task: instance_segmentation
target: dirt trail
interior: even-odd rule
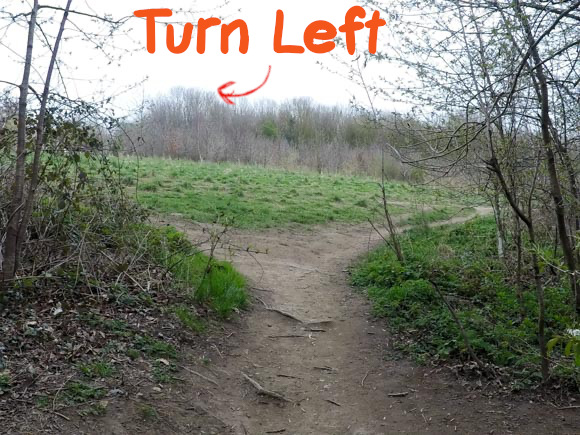
[[[256,255],[240,254],[227,256],[251,281],[257,302],[239,330],[235,330],[218,356],[212,362],[211,371],[219,375],[219,387],[205,385],[211,394],[195,397],[196,403],[203,403],[204,411],[225,424],[221,429],[200,429],[200,433],[223,433],[228,426],[233,433],[254,435],[279,433],[292,435],[428,433],[574,433],[580,426],[576,410],[558,411],[548,406],[486,398],[484,385],[480,391],[471,391],[450,375],[428,368],[419,368],[408,360],[395,359],[395,353],[389,350],[390,337],[384,328],[386,322],[371,320],[369,303],[348,286],[347,266],[378,242],[378,237],[365,225],[335,225],[303,230],[275,229],[259,231],[234,231],[228,236],[236,246],[251,246],[269,253]],[[288,402],[261,395],[242,374],[257,382],[264,388],[282,395]],[[189,224],[176,224],[193,239],[200,239],[199,228]],[[266,306],[290,313],[303,323],[266,308]]]

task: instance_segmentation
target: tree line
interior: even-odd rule
[[[307,98],[298,98],[282,103],[263,101],[252,103],[241,101],[234,107],[224,105],[215,93],[196,89],[175,88],[166,95],[160,96],[144,103],[138,117],[125,125],[125,132],[137,141],[125,141],[127,152],[136,151],[142,155],[219,162],[225,161],[291,168],[306,168],[314,171],[331,173],[342,172],[378,176],[381,171],[381,154],[385,142],[403,146],[408,143],[405,133],[415,121],[407,117],[390,115],[378,129],[365,114],[348,107],[319,105]],[[394,158],[389,158],[385,164],[389,178],[415,180],[422,177],[422,171],[403,165]]]

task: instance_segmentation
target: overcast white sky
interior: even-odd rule
[[[317,65],[319,61],[332,70],[340,70],[330,54],[278,54],[273,51],[273,41],[276,10],[281,8],[285,12],[284,44],[302,44],[303,33],[308,24],[316,20],[326,20],[338,27],[344,22],[344,15],[349,8],[357,4],[357,0],[232,0],[229,6],[216,10],[219,0],[73,0],[73,10],[105,12],[115,17],[132,15],[134,10],[158,7],[171,8],[174,12],[174,19],[181,20],[187,16],[179,12],[179,8],[192,8],[201,12],[192,17],[192,21],[214,15],[226,17],[225,22],[242,19],[248,24],[250,36],[249,52],[243,55],[238,52],[238,37],[232,37],[228,54],[221,54],[219,42],[219,28],[209,29],[206,52],[202,56],[195,51],[195,36],[189,51],[179,55],[172,54],[165,48],[165,27],[157,26],[157,53],[148,54],[145,45],[145,21],[132,20],[129,37],[137,43],[131,46],[138,49],[123,57],[120,65],[107,66],[104,58],[88,45],[72,38],[65,41],[62,48],[63,58],[66,62],[63,73],[69,83],[69,92],[85,97],[101,90],[116,92],[147,77],[147,82],[117,100],[120,106],[128,107],[139,102],[143,95],[150,97],[167,91],[174,86],[195,87],[214,91],[226,81],[238,82],[233,89],[240,92],[254,88],[263,81],[271,64],[272,73],[268,84],[255,95],[254,99],[264,98],[279,101],[300,96],[307,96],[320,103],[347,105],[352,94],[362,95],[355,85]],[[17,53],[22,53],[26,43],[24,29],[12,26],[7,31],[0,27],[0,58],[2,62],[0,78],[20,82],[21,67]],[[358,50],[367,50],[367,29],[357,32]],[[1,0],[11,5],[12,10],[21,11],[27,8],[20,0]],[[379,47],[387,42],[388,31],[383,27],[379,32]],[[352,60],[344,48],[337,47],[333,52],[346,60]],[[40,3],[64,6],[65,0],[45,0]],[[114,43],[122,47],[129,46],[125,37],[117,37]],[[67,30],[68,37],[78,35],[78,31],[73,28]],[[73,18],[83,26],[91,26],[90,22]],[[372,9],[366,7],[368,20],[372,14]],[[37,49],[37,56],[45,51]]]

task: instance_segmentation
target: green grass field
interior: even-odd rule
[[[285,170],[230,164],[199,163],[188,161],[147,158],[138,160],[134,158],[123,158],[122,163],[122,181],[132,192],[137,188],[139,202],[155,212],[165,214],[179,213],[184,217],[199,222],[213,222],[219,217],[232,219],[234,226],[244,228],[262,228],[286,226],[290,224],[320,224],[334,221],[345,222],[358,222],[380,217],[382,205],[378,181],[367,178],[299,172],[290,172]],[[405,222],[416,224],[422,221],[443,220],[461,212],[462,207],[457,204],[465,204],[465,197],[448,190],[422,186],[418,187],[399,182],[389,182],[387,186],[388,199],[394,202],[390,207],[392,215],[406,215]],[[425,205],[435,206],[434,210],[420,212]]]

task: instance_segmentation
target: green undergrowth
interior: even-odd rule
[[[218,318],[228,318],[237,310],[244,308],[247,304],[246,284],[244,278],[228,263],[210,259],[189,242],[184,235],[171,227],[155,228],[139,223],[112,238],[112,244],[118,236],[132,252],[140,252],[150,266],[158,267],[163,287],[151,293],[139,286],[111,285],[107,287],[101,282],[102,291],[107,291],[106,304],[94,307],[89,311],[80,311],[76,320],[83,328],[102,338],[101,344],[93,343],[93,352],[79,357],[71,380],[59,394],[37,396],[35,403],[39,409],[49,409],[56,404],[63,409],[78,405],[80,414],[98,416],[106,413],[107,400],[103,400],[110,392],[117,390],[128,370],[120,361],[144,361],[151,378],[158,384],[168,384],[174,382],[178,371],[178,363],[182,357],[179,349],[180,337],[198,335],[206,331],[210,319],[200,317],[197,311],[204,308],[215,313]],[[150,323],[154,315],[160,318],[173,334],[161,333],[155,326],[146,328],[139,323]],[[10,379],[2,374],[0,378],[0,391],[10,388]],[[117,270],[125,270],[126,266],[120,263]],[[130,321],[115,317],[126,316]]]
[[[206,339],[200,336],[247,305],[246,283],[243,277],[228,263],[211,259],[174,228],[155,228],[148,224],[148,211],[129,197],[126,183],[120,184],[119,159],[100,151],[100,145],[84,135],[72,137],[68,123],[61,139],[66,151],[55,149],[45,152],[42,160],[41,181],[27,227],[23,227],[22,249],[15,278],[7,281],[0,295],[0,415],[11,415],[15,421],[30,413],[31,407],[65,416],[70,412],[86,415],[103,415],[111,399],[129,394],[135,379],[149,379],[155,384],[172,382],[182,359],[181,348],[202,347]],[[82,142],[90,151],[75,151]],[[4,183],[0,198],[11,183]]]
[[[462,225],[447,226],[434,229],[422,227],[407,232],[400,238],[406,262],[401,264],[389,248],[383,247],[370,254],[355,267],[352,280],[354,285],[365,289],[373,304],[375,315],[387,319],[389,326],[399,335],[398,347],[423,362],[435,362],[456,359],[465,360],[470,359],[457,325],[441,297],[434,288],[435,284],[453,308],[465,330],[472,348],[483,361],[502,367],[513,377],[515,389],[536,384],[540,381],[537,329],[538,304],[533,286],[529,285],[523,290],[523,302],[519,302],[514,285],[506,279],[505,265],[497,258],[495,239],[496,231],[493,218],[479,218]],[[571,307],[569,291],[564,282],[558,285],[553,283],[545,288],[547,339],[560,335],[573,325],[573,311]],[[561,355],[553,354],[553,377],[580,386],[580,371],[574,365],[573,358]]]
[[[189,299],[199,303],[206,303],[220,316],[226,318],[236,310],[245,308],[248,302],[245,279],[230,263],[212,259],[197,250],[186,238],[183,234],[171,227],[167,227],[160,229],[149,229],[147,242],[156,262],[166,267],[172,274],[177,283],[186,291]],[[185,326],[191,329],[202,328],[201,324],[188,313],[186,307],[175,307],[175,314]]]
[[[339,175],[327,175],[310,172],[290,172],[285,170],[227,163],[219,164],[155,158],[136,159],[127,157],[121,160],[122,181],[131,192],[136,190],[139,202],[150,209],[163,214],[177,213],[196,222],[210,222],[220,215],[228,218],[236,227],[249,228],[279,227],[294,224],[318,224],[335,221],[346,222],[358,222],[380,217],[382,206],[378,181],[374,179]],[[450,214],[459,209],[459,205],[467,203],[473,199],[454,191],[426,186],[414,186],[401,182],[387,182],[386,192],[390,201],[395,202],[390,206],[392,215],[419,213],[422,204],[433,204],[447,208]]]
[[[79,358],[73,378],[59,395],[44,395],[37,397],[36,404],[40,409],[47,409],[54,404],[64,408],[78,405],[80,414],[97,416],[105,414],[107,401],[102,401],[111,391],[118,390],[119,385],[126,373],[126,367],[118,361],[144,361],[151,378],[158,384],[174,383],[181,356],[179,349],[180,337],[203,334],[210,320],[199,316],[198,310],[214,311],[218,318],[227,318],[247,304],[246,284],[244,278],[228,263],[210,259],[189,242],[184,235],[172,227],[154,228],[139,223],[127,228],[123,235],[118,235],[131,251],[140,252],[150,265],[160,268],[162,288],[150,292],[138,286],[114,285],[106,287],[108,306],[95,307],[87,312],[79,312],[77,319],[84,329],[94,332],[104,340],[98,347],[95,342],[93,352]],[[173,334],[158,329],[139,325],[142,321],[151,322],[153,315],[162,319],[162,325],[173,326],[168,328]],[[117,316],[125,315],[130,321],[112,317],[112,313]],[[0,388],[8,382],[0,378]],[[125,266],[121,264],[119,270],[125,270]],[[101,311],[109,312],[106,316]]]
[[[137,219],[119,225],[119,220],[104,220],[88,232],[85,220],[92,219],[93,209],[80,206],[64,224],[85,230],[85,241],[98,248],[99,255],[93,252],[90,257],[99,268],[97,273],[90,276],[78,268],[77,264],[63,264],[40,276],[19,280],[10,294],[21,294],[20,299],[8,298],[0,307],[3,328],[11,332],[6,366],[0,368],[0,397],[7,397],[20,386],[21,380],[12,375],[21,371],[22,359],[11,357],[16,346],[23,347],[35,361],[53,354],[63,355],[55,364],[62,375],[60,388],[45,388],[30,393],[30,402],[40,410],[67,410],[74,407],[82,415],[100,416],[106,413],[111,394],[123,394],[125,377],[135,376],[138,371],[158,384],[174,382],[182,356],[180,349],[182,344],[197,338],[214,324],[218,324],[246,306],[248,301],[245,278],[228,263],[209,258],[173,227],[152,227]],[[22,328],[22,318],[26,319],[26,327]]]

